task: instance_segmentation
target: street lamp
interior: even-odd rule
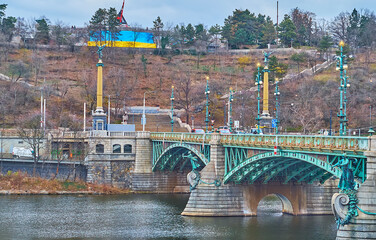
[[[232,132],[232,127],[233,123],[232,116],[232,108],[233,96],[233,92],[231,86],[229,90],[230,90],[230,92],[228,101],[229,109],[229,131]]]
[[[141,122],[142,126],[143,124],[143,130],[142,130],[144,133],[145,129],[146,122],[145,107],[145,97],[146,93],[152,93],[156,91],[146,91],[145,93],[144,91],[143,106],[143,112]]]
[[[261,101],[260,92],[260,87],[263,83],[262,84],[260,69],[260,63],[257,63],[257,76],[255,81],[255,85],[257,86],[258,97],[257,98],[257,104],[258,108],[256,120],[257,122],[257,131],[259,135],[260,133],[260,99]]]
[[[370,105],[370,122],[369,126],[370,124],[369,131],[368,132],[371,137],[375,132],[373,129],[372,124],[372,105]]]
[[[209,116],[209,97],[210,91],[208,82],[209,80],[209,76],[206,76],[206,82],[207,80],[205,92],[206,98],[206,116],[205,120],[206,126],[205,132],[208,132]]]
[[[340,110],[339,114],[337,114],[340,120],[340,127],[339,132],[340,136],[346,135],[346,126],[348,121],[347,118],[346,114],[347,108],[347,102],[346,91],[349,86],[350,88],[350,84],[346,75],[346,69],[348,68],[347,63],[347,59],[346,61],[347,56],[343,54],[343,48],[345,44],[341,40],[339,44],[340,48],[340,56],[337,57],[337,63],[336,70],[340,71],[340,106],[339,110]]]
[[[279,83],[279,79],[277,77],[275,80],[276,86],[274,94],[276,99],[276,134],[278,134],[278,127],[280,120],[279,122],[278,113],[278,108],[279,106],[278,97],[280,94],[278,83]]]
[[[173,112],[174,108],[173,110],[174,95],[174,86],[172,86],[171,88],[171,92],[172,90],[170,101],[171,99],[171,132],[173,132],[173,127],[174,123],[173,116]]]

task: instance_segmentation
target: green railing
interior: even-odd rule
[[[369,150],[369,139],[366,137],[326,136],[291,135],[221,135],[221,144],[229,146],[240,146],[255,147],[268,148],[277,146],[281,149],[307,150],[320,152],[324,150],[329,151],[339,151],[364,152]]]
[[[179,142],[194,143],[200,143],[209,144],[209,143],[211,139],[211,135],[209,134],[205,134],[185,133],[177,133],[164,132],[160,133],[151,133],[150,136],[150,140],[167,141]]]
[[[221,135],[221,143],[224,145],[229,146],[267,148],[272,148],[276,146],[281,149],[303,150],[307,151],[318,152],[342,151],[359,152],[364,152],[369,150],[369,137],[326,136],[298,135]],[[176,133],[151,133],[151,138],[152,140],[199,143],[209,143],[211,139],[211,134]]]

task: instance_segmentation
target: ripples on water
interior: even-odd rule
[[[261,202],[258,209],[258,217],[184,217],[180,215],[188,199],[188,195],[128,195],[124,196],[0,196],[0,239],[64,239],[68,238],[81,239],[226,239],[277,240],[312,239],[316,240],[323,239],[334,239],[336,231],[335,224],[332,216],[309,216],[297,217],[281,214],[282,204],[274,199]]]

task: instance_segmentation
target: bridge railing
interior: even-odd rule
[[[337,150],[342,151],[346,150],[353,151],[359,151],[363,152],[369,150],[369,138],[367,137],[336,136],[315,136],[303,135],[299,136],[289,135],[221,135],[221,143],[225,145],[260,147],[272,147],[277,146],[281,148],[292,149],[302,149],[319,150],[317,151],[326,150],[330,151]]]
[[[158,133],[151,133],[150,136],[151,140],[169,141],[184,142],[199,143],[203,143],[207,144],[209,143],[211,139],[211,135],[209,134],[205,134],[185,133],[178,133],[164,132],[160,132]]]

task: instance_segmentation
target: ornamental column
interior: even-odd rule
[[[260,118],[260,124],[263,129],[261,130],[265,133],[272,133],[272,117],[270,116],[269,109],[269,72],[268,65],[269,57],[272,53],[273,52],[266,53],[268,52],[264,52],[264,57],[265,57],[264,61],[265,65],[263,72],[264,72],[263,89],[263,111]]]
[[[103,72],[102,51],[105,46],[105,45],[99,47],[97,52],[98,54],[98,63],[96,64],[97,68],[97,104],[95,112],[93,114],[93,130],[107,130],[107,124],[106,119],[107,121],[107,116],[103,109]]]

